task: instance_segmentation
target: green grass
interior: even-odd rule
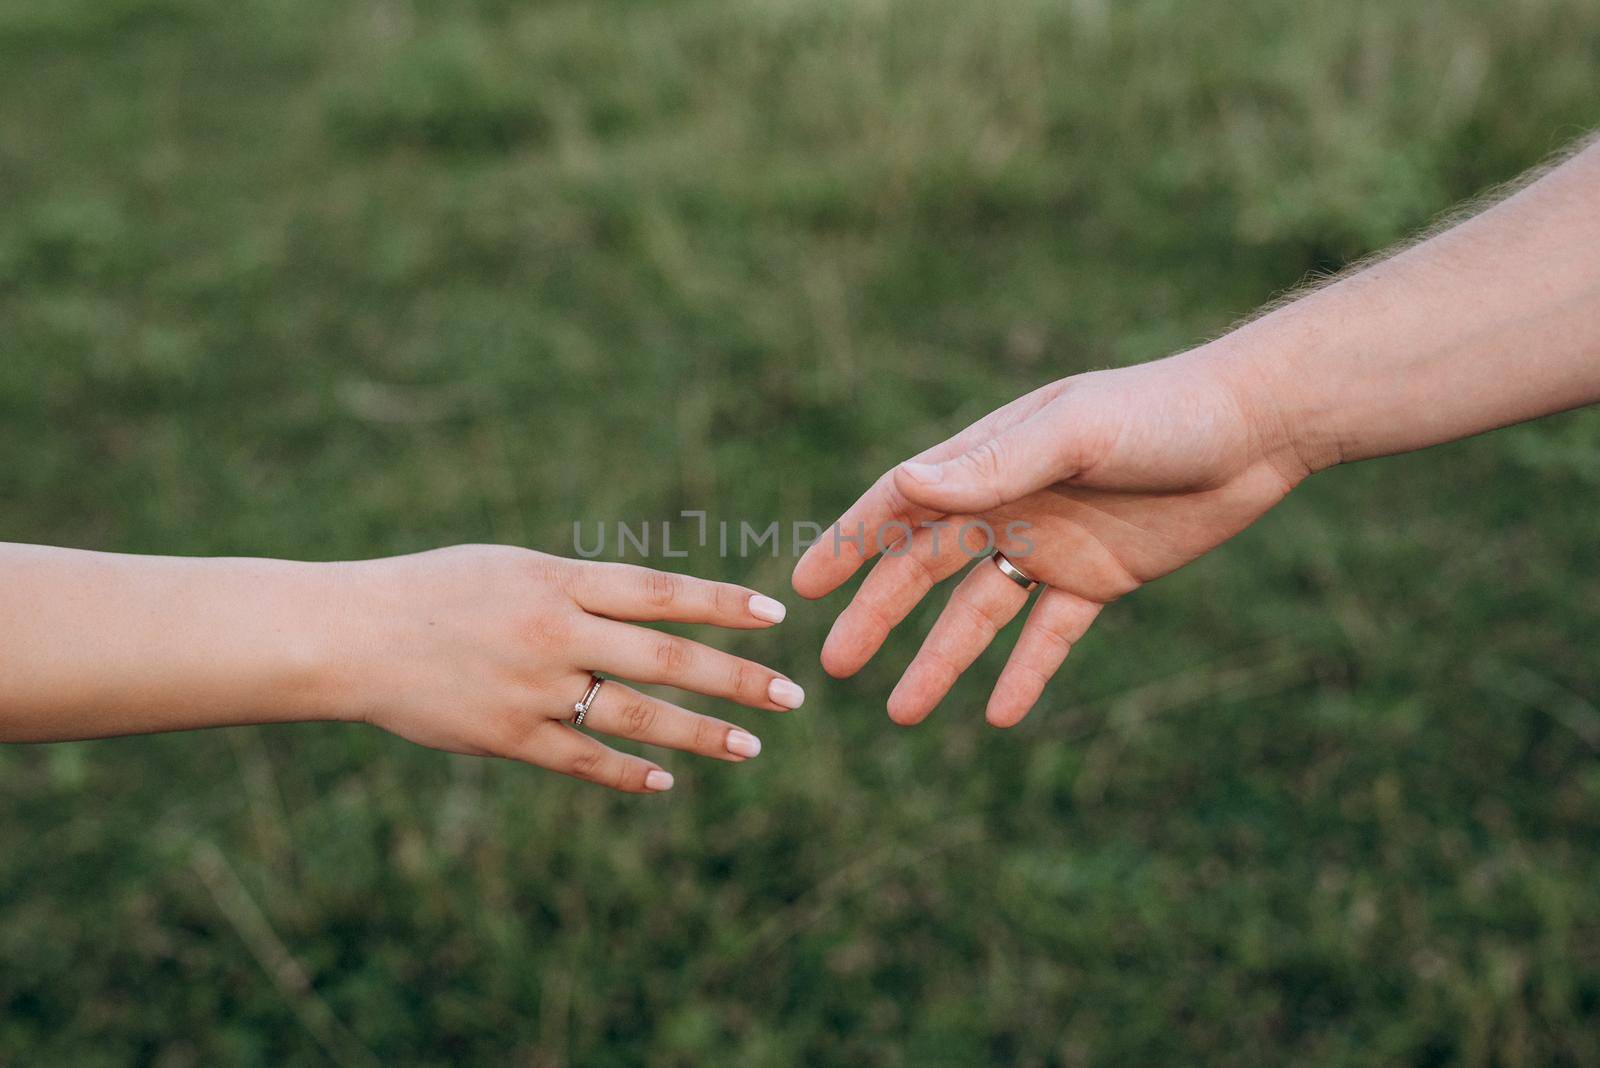
[[[1351,3],[872,0],[311,3],[307,0],[0,0],[0,538],[132,551],[352,558],[483,539],[570,552],[572,519],[659,519],[699,506],[726,518],[830,520],[882,468],[1022,390],[1063,374],[1162,355],[1219,331],[1275,292],[1394,240],[1600,122],[1593,89],[1600,13],[1588,0]],[[881,705],[932,616],[916,616],[856,681],[826,679],[814,658],[841,599],[795,606],[779,633],[728,642],[793,672],[811,694],[802,714],[759,721],[766,755],[738,769],[667,757],[680,786],[663,800],[625,800],[520,766],[445,757],[361,728],[291,727],[0,750],[0,1062],[24,1065],[365,1063],[654,1065],[1593,1064],[1600,1058],[1600,580],[1595,551],[1600,416],[1583,412],[1446,448],[1321,475],[1233,546],[1110,609],[1022,729],[997,734],[980,717],[1004,641],[921,729],[894,729]],[[696,554],[681,566],[785,593],[788,562]]]

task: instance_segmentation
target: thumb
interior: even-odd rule
[[[1060,410],[1052,404],[1020,423],[984,441],[960,456],[938,463],[906,461],[893,473],[897,489],[911,502],[948,514],[973,514],[988,511],[1077,474],[1078,469],[1069,431],[1063,424]]]

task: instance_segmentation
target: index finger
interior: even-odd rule
[[[795,567],[791,583],[800,595],[809,599],[819,598],[834,590],[858,570],[863,563],[913,533],[920,524],[936,517],[939,513],[908,501],[896,486],[892,470],[886,473],[810,546]]]
[[[782,621],[787,611],[779,601],[741,586],[623,563],[594,563],[585,565],[571,593],[581,608],[592,614],[627,622],[676,622],[715,625],[728,628],[751,629],[768,627]]]
[[[797,593],[811,600],[827,595],[851,577],[862,564],[917,529],[919,525],[944,514],[910,502],[896,487],[893,468],[883,474],[803,555],[793,571],[792,584]],[[915,455],[911,460],[935,464],[960,455],[986,438],[1036,412],[1058,391],[1058,384],[1047,385],[1008,403],[947,439]]]

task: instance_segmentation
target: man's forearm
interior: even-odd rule
[[[1295,301],[1223,338],[1214,345],[1262,400],[1276,431],[1307,469],[1420,448],[1600,400],[1600,144],[1594,144],[1510,197],[1444,233]]]
[[[328,714],[321,685],[328,636],[319,630],[322,566],[271,560],[140,557],[0,543],[0,741],[40,741],[245,723],[317,718]]]

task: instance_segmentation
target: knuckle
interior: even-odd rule
[[[697,717],[693,726],[691,744],[696,751],[705,752],[719,752],[725,749],[725,739],[728,728],[723,724],[705,717]]]
[[[745,698],[764,697],[768,684],[766,671],[747,661],[736,661],[730,668],[730,684],[733,693]]]
[[[918,554],[913,553],[906,556],[909,562],[907,566],[911,571],[914,586],[921,588],[924,593],[930,591],[939,581],[928,561]]]
[[[565,561],[530,549],[507,545],[472,545],[459,547],[463,557],[479,568],[485,579],[499,583],[507,583],[517,587],[550,585],[558,582],[561,566]]]
[[[1040,639],[1053,654],[1063,658],[1070,652],[1073,642],[1060,632],[1049,628],[1041,628],[1039,632]]]
[[[960,611],[967,618],[968,624],[986,639],[992,640],[998,631],[998,626],[995,619],[987,610],[967,602],[958,602],[961,606]]]
[[[568,772],[575,777],[591,781],[597,781],[601,763],[601,754],[586,750],[577,754],[571,761]]]
[[[896,482],[892,468],[881,476],[866,496],[878,498],[882,502],[883,514],[892,519],[903,519],[916,510],[918,506],[905,496]]]
[[[974,448],[968,455],[968,461],[976,473],[985,479],[997,480],[1005,467],[1003,451],[997,440],[991,439]]]
[[[683,640],[672,637],[663,637],[656,642],[653,652],[657,664],[667,673],[675,675],[684,671],[690,666],[694,658],[691,646]]]
[[[569,570],[566,560],[535,551],[513,548],[514,558],[530,577],[537,581],[559,583]]]
[[[717,616],[724,618],[731,618],[744,615],[750,595],[736,587],[720,584],[713,587],[712,604]]]
[[[613,789],[635,791],[642,789],[644,772],[633,761],[619,758],[612,762],[604,777],[605,783]]]
[[[576,600],[580,588],[592,581],[586,570],[590,565],[541,554],[533,566],[538,581],[552,591],[569,600]]]
[[[960,676],[963,670],[958,661],[941,648],[935,647],[924,648],[919,657],[933,674],[941,679],[952,680]]]
[[[885,602],[877,598],[858,600],[859,613],[865,620],[868,630],[881,638],[887,636],[893,629],[899,620]],[[847,611],[857,610],[856,605],[852,605]]]
[[[625,733],[634,736],[649,734],[657,719],[658,711],[650,700],[642,695],[633,695],[621,711],[622,722]]]
[[[656,608],[665,608],[675,603],[679,597],[682,583],[679,577],[671,573],[647,569],[644,573],[642,595],[645,602],[650,606]]]
[[[1015,665],[1015,669],[1021,677],[1027,680],[1031,689],[1041,691],[1049,682],[1052,674],[1031,663],[1022,662]]]

